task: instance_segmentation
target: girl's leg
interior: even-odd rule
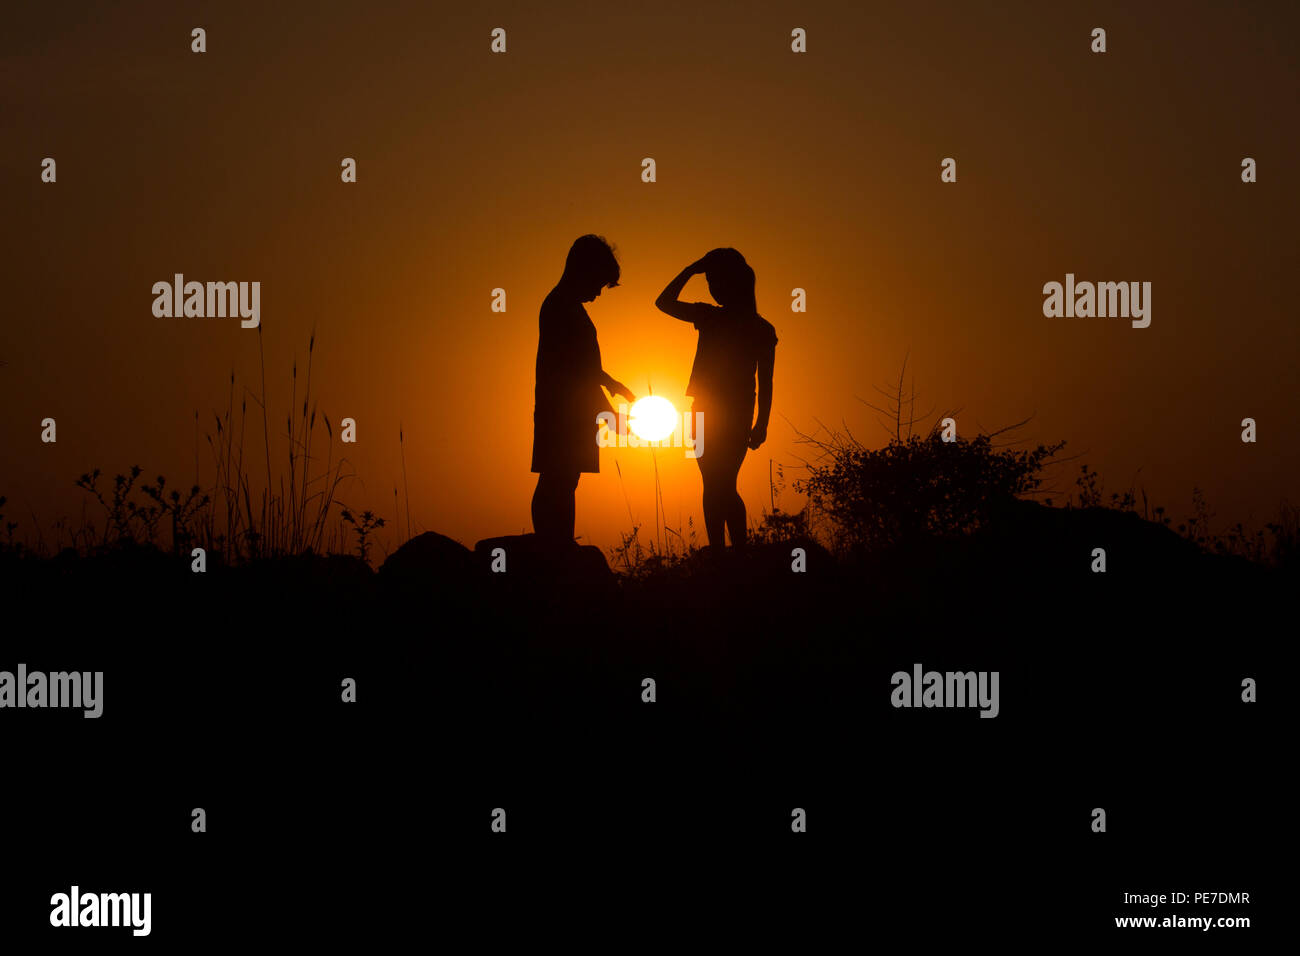
[[[699,458],[703,484],[705,525],[710,544],[716,550],[724,549],[726,543],[725,532],[729,530],[733,547],[740,549],[747,545],[746,508],[736,488],[739,470],[744,458],[744,447],[738,452],[718,447],[715,440],[712,460],[707,452]]]
[[[727,503],[725,497],[725,484],[719,482],[718,470],[707,453],[697,459],[701,472],[703,487],[703,504],[706,532],[709,544],[716,552],[725,548],[725,528],[727,509]]]
[[[744,503],[736,488],[740,467],[744,460],[745,450],[742,448],[738,459],[734,459],[734,465],[729,463],[722,482],[723,488],[721,494],[725,509],[726,524],[730,534],[733,547],[737,549],[744,549],[747,545],[747,517]]]

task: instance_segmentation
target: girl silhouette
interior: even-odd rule
[[[699,332],[697,352],[686,394],[693,398],[692,411],[702,414],[703,452],[697,459],[702,474],[705,526],[711,549],[725,548],[724,530],[729,530],[733,548],[744,548],[747,540],[746,511],[735,482],[748,449],[757,449],[765,441],[772,401],[772,382],[777,338],[774,327],[756,312],[755,273],[736,249],[719,247],[685,268],[662,292],[655,305],[669,316],[693,323]],[[681,302],[678,297],[690,277],[703,272],[716,305]],[[754,420],[756,375],[758,384],[758,418]]]

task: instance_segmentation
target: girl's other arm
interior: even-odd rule
[[[775,354],[775,344],[766,347],[759,359],[757,367],[758,377],[758,418],[751,432],[749,448],[757,449],[766,439],[773,397],[773,381]]]

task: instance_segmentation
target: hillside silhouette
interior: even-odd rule
[[[556,546],[532,534],[486,538],[471,547],[434,532],[413,536],[374,570],[361,554],[376,516],[352,517],[358,541],[353,554],[304,552],[225,561],[217,548],[203,574],[193,573],[187,551],[195,532],[182,529],[172,550],[133,532],[161,524],[160,515],[126,503],[133,476],[119,476],[103,530],[81,536],[94,544],[45,557],[12,543],[0,549],[0,578],[9,607],[57,608],[62,628],[92,642],[107,638],[99,614],[107,606],[145,630],[162,622],[193,636],[255,637],[262,648],[309,646],[328,653],[405,651],[436,656],[440,669],[480,707],[498,693],[501,713],[524,707],[559,713],[615,704],[643,671],[652,671],[686,711],[770,720],[783,713],[830,714],[858,706],[862,673],[896,653],[958,655],[1002,647],[1008,666],[1027,666],[1114,643],[1124,655],[1141,657],[1174,640],[1183,652],[1223,641],[1273,606],[1296,581],[1295,529],[1274,525],[1272,550],[1251,561],[1220,540],[1216,552],[1193,532],[1140,516],[1126,500],[1102,507],[1095,474],[1082,467],[1078,500],[1063,508],[1028,499],[1053,448],[997,451],[985,438],[946,444],[933,436],[892,441],[882,450],[844,444],[804,480],[810,506],[796,515],[770,514],[756,525],[749,552],[702,550],[646,557],[615,574],[608,556],[595,547]],[[1105,572],[1093,571],[1097,548],[1105,550]]]
[[[1232,815],[1220,831],[1197,830],[1207,804],[1227,806],[1238,780],[1217,766],[1270,767],[1261,709],[1240,703],[1242,679],[1267,674],[1294,619],[1294,527],[1276,532],[1265,561],[1222,552],[1125,507],[1094,505],[1095,485],[1082,470],[1081,500],[1065,508],[997,492],[1027,473],[993,466],[994,448],[961,449],[990,492],[954,506],[940,476],[913,496],[896,497],[893,464],[926,470],[948,449],[924,440],[827,462],[821,514],[771,514],[756,526],[748,551],[604,555],[597,547],[552,547],[529,535],[484,538],[470,546],[433,532],[413,536],[373,570],[360,543],[377,518],[354,515],[355,552],[219,557],[196,575],[186,554],[114,533],[111,513],[92,546],[43,557],[15,546],[0,548],[0,595],[12,626],[40,636],[28,666],[104,668],[110,727],[152,726],[180,807],[195,793],[217,794],[250,834],[266,818],[265,799],[314,781],[310,825],[286,838],[306,860],[346,847],[409,847],[412,800],[435,813],[436,857],[488,886],[506,865],[477,839],[487,808],[509,805],[513,827],[530,835],[507,869],[543,880],[556,859],[597,860],[612,873],[650,847],[662,873],[707,845],[748,871],[762,862],[839,894],[844,870],[875,858],[908,861],[895,900],[932,881],[932,853],[961,851],[1024,872],[1066,872],[1087,893],[1064,901],[1027,887],[1038,913],[1081,912],[1154,858],[1173,871],[1268,850],[1259,815]],[[937,670],[990,670],[1001,674],[1002,705],[995,721],[970,711],[893,709],[889,674],[919,665]],[[794,806],[808,807],[829,839],[815,858],[779,841]],[[1110,806],[1141,838],[1099,845],[1081,821],[1094,805]],[[113,818],[141,833],[163,818],[152,801],[120,795]],[[868,493],[912,502],[914,513],[870,522],[858,506]],[[987,899],[960,867],[942,885],[960,902]],[[357,680],[359,704],[339,705],[341,678]],[[1095,547],[1107,551],[1106,573],[1090,570]],[[807,570],[791,570],[799,548]]]

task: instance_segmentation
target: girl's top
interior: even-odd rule
[[[741,313],[705,303],[694,303],[690,319],[699,332],[698,346],[686,394],[695,398],[697,404],[719,405],[738,413],[753,413],[756,375],[761,362],[773,363],[777,338],[774,325],[755,313]]]

